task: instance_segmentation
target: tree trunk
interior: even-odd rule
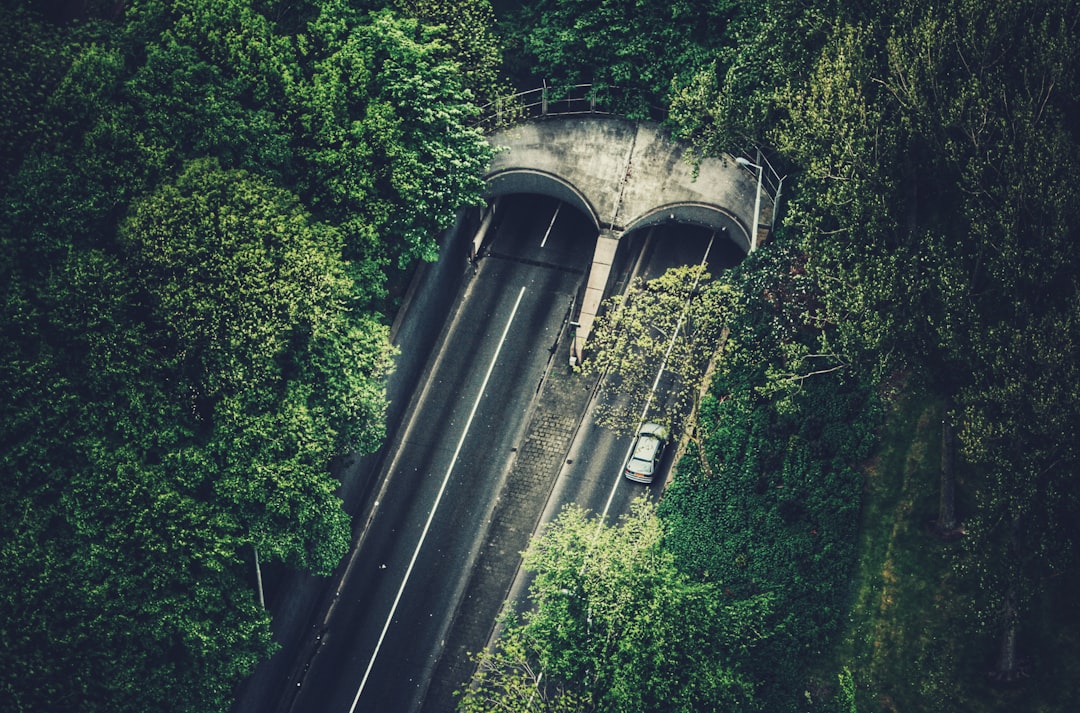
[[[1000,678],[1004,680],[1011,680],[1014,676],[1017,670],[1016,643],[1016,635],[1017,627],[1014,618],[1010,618],[1006,625],[1002,638],[1001,644],[1001,648],[997,665],[997,673]]]
[[[955,473],[956,443],[955,429],[950,401],[946,405],[942,423],[940,490],[939,495],[939,508],[938,517],[927,524],[928,531],[944,540],[953,540],[966,534],[957,518],[956,507],[956,477]]]
[[[942,431],[941,477],[940,483],[939,506],[939,514],[937,522],[937,527],[940,532],[947,533],[954,532],[957,528],[957,523],[955,501],[955,433],[951,415],[947,410],[943,418]]]
[[[1026,667],[1017,655],[1017,624],[1018,614],[1016,606],[1016,597],[1015,584],[1013,584],[1006,595],[1005,604],[1004,626],[998,658],[994,669],[991,673],[991,677],[995,680],[1003,682],[1013,682],[1027,674]]]
[[[258,598],[261,608],[266,609],[265,604],[262,575],[257,547],[253,545],[254,559],[254,568],[256,577],[257,585]]]
[[[1019,587],[1024,585],[1018,580],[1021,576],[1018,568],[1020,543],[1018,537],[1020,517],[1013,513],[1009,558],[1014,562],[1002,564],[1007,567],[1017,567],[1010,574],[1003,602],[1003,621],[1004,627],[997,662],[990,676],[995,680],[1009,684],[1027,675],[1027,664],[1017,656],[1017,634],[1019,614]]]

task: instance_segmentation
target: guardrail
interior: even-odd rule
[[[640,118],[662,121],[668,116],[666,110],[649,104],[642,113],[640,100],[636,101],[630,91],[623,88],[589,84],[579,84],[568,87],[553,87],[546,84],[540,87],[501,98],[480,107],[480,117],[475,124],[485,132],[491,132],[522,121],[547,116],[561,116],[583,114],[602,114]],[[633,116],[639,113],[643,116]]]

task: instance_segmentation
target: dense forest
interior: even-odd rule
[[[2,453],[0,707],[5,710],[200,711],[227,710],[233,687],[271,650],[269,615],[259,605],[251,572],[258,559],[329,574],[345,552],[352,534],[329,465],[340,454],[372,452],[383,439],[384,380],[394,355],[388,340],[389,290],[413,263],[436,256],[436,239],[464,205],[477,204],[490,148],[470,123],[496,65],[485,59],[482,34],[452,34],[439,19],[445,6],[365,7],[359,2],[144,1],[123,3],[4,3],[0,117],[3,358],[0,363]]]
[[[461,207],[480,203],[490,148],[475,126],[481,104],[545,79],[555,90],[581,82],[620,90],[610,110],[640,118],[664,108],[666,128],[706,156],[761,150],[786,181],[771,241],[701,292],[727,320],[710,356],[708,390],[696,406],[676,478],[657,507],[641,504],[617,527],[599,529],[587,513],[568,509],[528,553],[534,611],[508,626],[460,704],[463,710],[648,711],[1062,710],[1080,694],[1076,556],[1080,411],[1080,4],[1074,0],[865,0],[541,0],[529,3],[432,0],[166,0],[7,2],[2,3],[0,138],[0,331],[0,468],[0,694],[3,710],[227,711],[234,686],[271,652],[270,621],[250,577],[258,560],[328,574],[346,551],[351,533],[330,466],[339,455],[373,452],[383,439],[384,381],[395,357],[387,336],[397,288],[417,263],[430,260]],[[928,509],[931,514],[906,534],[900,526]]]

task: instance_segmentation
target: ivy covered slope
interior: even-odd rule
[[[845,611],[857,546],[863,465],[874,444],[879,417],[875,399],[838,354],[816,350],[830,327],[803,317],[814,312],[815,296],[797,255],[780,242],[753,255],[726,277],[738,298],[731,311],[727,341],[717,360],[711,387],[702,400],[691,441],[657,510],[666,534],[664,541],[680,570],[698,581],[711,583],[722,601],[733,603],[768,597],[772,603],[771,616],[744,635],[757,643],[739,655],[741,671],[754,684],[762,711],[801,710],[813,667],[832,646]]]
[[[43,17],[9,2],[0,15],[0,143],[0,331],[0,470],[0,696],[5,710],[207,711],[228,709],[230,689],[271,649],[268,614],[259,607],[250,574],[254,556],[319,573],[329,573],[347,548],[351,531],[328,466],[336,454],[372,452],[383,438],[383,382],[393,360],[383,310],[389,274],[436,255],[435,239],[462,205],[477,202],[489,148],[468,125],[475,109],[463,82],[484,83],[483,67],[461,70],[456,41],[403,12],[331,2],[144,2],[77,4],[82,18]]]

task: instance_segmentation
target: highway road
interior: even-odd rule
[[[506,212],[491,256],[483,258],[443,336],[443,343],[401,431],[384,460],[387,473],[359,545],[344,577],[324,639],[301,684],[290,709],[297,712],[408,711],[417,709],[473,558],[477,552],[516,443],[521,439],[535,390],[553,354],[548,349],[557,339],[591,256],[593,238],[585,221],[570,213],[553,225],[520,221],[531,217],[528,209]],[[551,216],[556,204],[537,197],[537,209]]]
[[[663,484],[674,461],[674,442],[666,452],[658,473],[652,484],[641,484],[622,478],[622,470],[633,443],[632,438],[599,426],[591,416],[601,401],[619,398],[602,382],[596,397],[590,402],[581,426],[570,448],[539,522],[538,531],[554,519],[567,504],[573,503],[603,517],[606,524],[614,525],[620,516],[628,512],[632,501],[643,496],[656,501],[662,493]],[[622,291],[633,278],[648,280],[658,277],[671,268],[705,262],[711,275],[715,275],[738,264],[744,257],[740,250],[720,234],[715,236],[710,231],[683,225],[661,226],[631,238],[636,241],[631,246],[632,264],[625,266],[615,289]],[[521,613],[527,606],[527,591],[531,578],[526,572],[519,572],[509,591],[506,607]],[[658,399],[663,399],[664,379],[660,379]]]
[[[554,363],[564,367],[567,355],[553,350],[585,277],[596,236],[587,220],[569,208],[555,213],[557,202],[532,195],[506,198],[489,250],[466,285],[399,431],[388,447],[377,482],[381,483],[335,595],[318,648],[280,709],[296,713],[407,712],[420,710],[459,602],[467,595],[468,576],[525,430],[541,379]],[[661,485],[643,486],[619,478],[629,441],[594,425],[586,414],[547,506],[546,520],[570,500],[615,519],[639,492],[659,493]],[[632,242],[620,253],[615,266],[615,290],[623,289],[633,276],[654,277],[673,265],[699,263],[710,239],[708,231],[663,225],[646,234],[627,236]],[[742,256],[723,240],[715,241],[709,264],[733,264]]]
[[[649,486],[621,478],[622,468],[632,444],[632,439],[597,425],[591,415],[600,401],[617,397],[602,385],[596,399],[592,401],[558,478],[540,522],[547,523],[568,503],[575,503],[605,517],[607,524],[615,523],[619,516],[628,511],[631,500],[643,494],[655,499],[660,493],[666,472],[672,464],[673,449],[669,448],[662,464],[663,470]],[[742,255],[733,245],[722,239],[713,241],[711,232],[686,226],[661,226],[638,237],[632,253],[632,265],[625,270],[620,281],[623,285],[637,276],[646,281],[658,277],[671,267],[698,264],[704,260],[713,274],[736,264]],[[657,397],[663,399],[663,379]]]

